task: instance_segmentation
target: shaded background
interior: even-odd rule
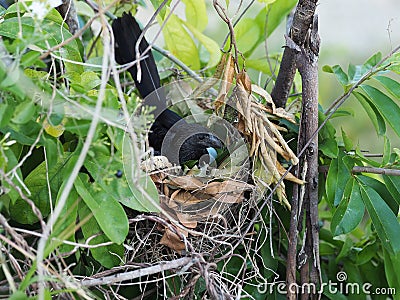
[[[400,0],[320,0],[317,9],[319,17],[319,31],[321,38],[321,45],[319,62],[320,76],[319,90],[320,94],[319,101],[325,110],[343,91],[333,75],[322,72],[322,66],[340,64],[346,72],[349,62],[355,65],[361,64],[376,52],[381,51],[384,56],[393,48],[400,44]],[[341,126],[353,141],[355,145],[359,144],[361,149],[376,153],[382,153],[383,147],[383,138],[378,138],[372,125],[362,107],[354,98],[350,97],[346,102],[343,107],[351,110],[354,114],[354,118],[337,118],[331,121],[338,131],[336,135],[340,135]],[[204,33],[211,37],[221,44],[228,32],[226,24],[222,22],[212,6],[212,1],[207,1],[209,25]],[[285,24],[281,24],[268,39],[268,50],[270,54],[281,52],[284,41]],[[149,8],[140,10],[138,17],[145,25],[154,11],[149,1],[145,1]],[[229,11],[229,17],[233,16],[239,4],[242,3],[242,8],[247,6],[252,0],[230,0]],[[243,18],[251,18],[256,16],[263,4],[256,0]],[[400,147],[400,140],[391,130],[390,126],[386,129],[392,140],[392,147]],[[254,58],[265,56],[264,44],[252,54]],[[178,6],[175,12],[184,19],[184,4]],[[149,30],[148,36],[154,36],[159,28],[154,27]],[[162,46],[164,42],[161,34],[156,43]],[[257,76],[252,76],[252,80],[257,82]],[[220,0],[222,4],[226,0]],[[400,76],[394,79],[400,80]]]

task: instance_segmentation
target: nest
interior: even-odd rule
[[[303,182],[285,170],[284,163],[297,165],[298,159],[280,133],[286,131],[273,120],[284,119],[295,124],[294,112],[275,107],[269,94],[261,88],[251,83],[245,71],[235,75],[230,55],[223,60],[216,76],[208,80],[199,87],[193,88],[187,84],[178,83],[179,90],[184,91],[185,107],[190,107],[198,112],[212,109],[220,119],[227,120],[231,127],[225,125],[225,142],[231,146],[229,156],[216,167],[204,166],[177,171],[165,157],[153,157],[142,163],[142,170],[148,173],[158,189],[160,201],[160,212],[156,215],[139,215],[130,219],[131,225],[130,243],[126,253],[126,261],[141,266],[148,266],[189,256],[192,260],[184,266],[171,268],[172,274],[180,277],[179,293],[173,299],[190,295],[200,277],[206,281],[205,289],[210,297],[224,299],[235,294],[239,278],[229,278],[224,275],[224,267],[234,255],[234,250],[241,244],[245,250],[241,255],[244,266],[248,260],[253,263],[253,270],[246,275],[246,280],[263,279],[251,249],[257,249],[266,242],[267,236],[261,237],[252,228],[257,221],[266,227],[259,213],[259,202],[274,188],[279,202],[290,210],[290,205],[285,194],[285,187],[281,177],[287,172],[285,179],[301,184]],[[215,127],[215,120],[211,117],[206,118],[208,127]],[[151,276],[147,280],[157,282],[165,275]],[[201,106],[187,103],[192,100],[201,98]],[[217,272],[217,263],[224,263],[222,269]],[[232,138],[232,131],[236,131],[239,138]],[[270,201],[269,209],[272,210],[272,198],[268,197]],[[216,101],[209,100],[217,95]],[[219,83],[217,89],[213,88]]]

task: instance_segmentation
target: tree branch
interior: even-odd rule
[[[56,8],[67,24],[72,35],[74,35],[79,29],[79,25],[77,13],[73,0],[63,0],[61,5]]]
[[[286,45],[275,85],[272,91],[271,95],[274,102],[277,107],[285,107],[296,70],[296,51]],[[299,0],[293,19],[293,23],[289,32],[289,38],[294,41],[295,44],[301,47],[303,46],[306,39],[307,32],[311,26],[317,3],[317,0]]]
[[[318,22],[317,16],[315,16],[313,26],[304,48],[296,44],[292,49],[296,52],[295,61],[302,78],[302,98],[303,102],[301,120],[298,141],[298,157],[306,146],[305,155],[300,158],[300,162],[297,168],[297,177],[301,173],[305,174],[305,180],[304,193],[301,192],[298,184],[294,187],[289,238],[287,269],[287,286],[289,287],[296,283],[297,257],[297,242],[300,229],[303,211],[305,211],[306,220],[305,243],[303,246],[302,257],[299,267],[301,268],[301,283],[312,283],[318,286],[321,281],[320,276],[319,249],[318,222],[318,136],[316,133],[318,129],[318,61],[319,41],[317,21]],[[296,292],[289,288],[288,289],[287,299],[297,299]],[[311,295],[303,294],[301,299],[307,299]],[[312,294],[311,298],[317,298],[318,294]]]
[[[107,285],[119,283],[125,281],[135,279],[144,276],[146,276],[173,269],[181,268],[185,266],[188,266],[193,263],[193,259],[190,257],[184,257],[172,261],[162,262],[158,264],[153,266],[132,271],[95,279],[85,279],[80,282],[84,286],[88,286]]]

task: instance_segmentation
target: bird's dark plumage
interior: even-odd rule
[[[140,70],[141,78],[138,78],[138,68],[136,63],[128,69],[134,80],[137,88],[146,105],[155,107],[154,115],[156,119],[150,130],[149,137],[149,145],[154,148],[155,152],[167,156],[171,162],[182,164],[190,160],[198,160],[204,155],[208,153],[207,148],[221,148],[223,143],[206,128],[198,124],[189,124],[177,114],[166,107],[166,96],[161,84],[154,58],[138,24],[131,14],[125,14],[121,17],[115,19],[112,25],[115,41],[115,59],[120,64],[127,64],[140,58]],[[138,54],[136,50],[140,50]]]

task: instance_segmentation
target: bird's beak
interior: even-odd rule
[[[217,152],[213,147],[209,147],[206,149],[210,157],[210,164],[216,160],[217,156]]]

